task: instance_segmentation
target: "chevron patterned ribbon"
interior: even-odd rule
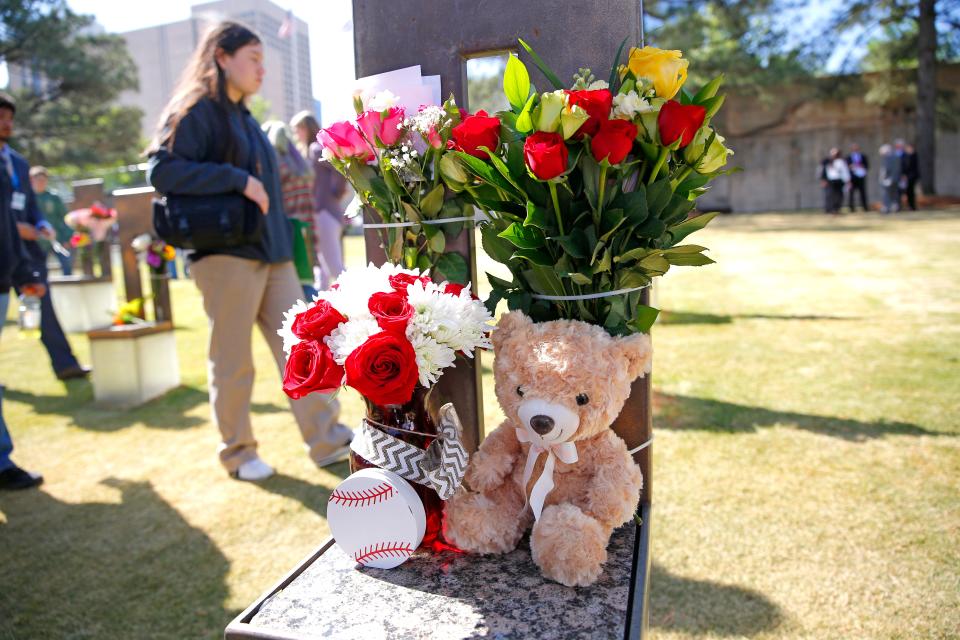
[[[462,482],[468,460],[468,455],[461,442],[462,427],[453,404],[449,403],[440,408],[438,434],[426,451],[403,441],[380,430],[366,420],[362,420],[360,433],[354,439],[350,447],[361,457],[382,468],[396,473],[407,480],[433,488],[444,501],[452,497]]]

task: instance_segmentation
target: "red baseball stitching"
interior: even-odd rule
[[[353,507],[360,507],[367,506],[381,502],[392,497],[394,493],[394,487],[388,483],[384,482],[374,488],[361,491],[334,491],[331,495],[330,499],[333,503]]]
[[[383,542],[377,544],[364,547],[354,554],[354,560],[358,563],[364,565],[373,560],[388,557],[408,557],[413,553],[413,549],[409,543],[404,544],[399,541]]]

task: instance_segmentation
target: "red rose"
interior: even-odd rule
[[[418,281],[425,285],[430,282],[430,278],[427,276],[417,276],[406,273],[397,273],[397,274],[389,276],[389,285],[397,292],[406,295],[408,285],[412,284]]]
[[[687,146],[693,139],[696,133],[702,125],[706,114],[706,109],[698,105],[683,105],[676,101],[670,99],[661,107],[657,120],[658,128],[662,144],[668,146],[677,140],[681,140],[680,148]]]
[[[372,294],[368,302],[368,309],[377,321],[378,325],[385,331],[394,331],[404,334],[408,322],[415,313],[414,308],[407,302],[406,293],[394,292],[387,293],[381,292]]]
[[[343,384],[344,368],[336,363],[329,348],[320,341],[306,340],[293,346],[285,367],[283,379],[283,390],[290,398],[298,399],[312,392],[329,392]]]
[[[456,126],[450,132],[456,149],[482,159],[489,159],[488,153],[479,149],[479,147],[485,147],[491,150],[495,150],[499,142],[500,122],[498,118],[488,115],[485,111],[481,110],[472,115],[468,115]]]
[[[562,174],[567,170],[568,152],[562,136],[558,133],[544,132],[535,132],[526,139],[524,146],[524,154],[527,165],[536,177],[542,180],[549,180]]]
[[[410,400],[419,377],[414,349],[405,337],[389,331],[384,331],[370,337],[347,357],[345,364],[346,382],[374,404],[380,406],[404,404]]]
[[[571,106],[578,106],[585,110],[590,117],[576,132],[576,137],[581,138],[585,135],[595,136],[602,123],[609,120],[612,104],[612,93],[607,89],[599,89],[597,90],[586,90],[566,91]]]
[[[454,283],[449,283],[445,285],[444,293],[452,295],[459,297],[462,291],[468,287],[464,284]],[[478,299],[471,291],[470,294],[471,298]]]
[[[591,140],[591,150],[594,158],[600,163],[605,157],[611,165],[621,164],[631,150],[637,134],[637,127],[632,122],[617,119],[604,122],[596,134]]]
[[[313,340],[320,341],[331,333],[341,323],[346,322],[347,318],[338,311],[326,300],[319,300],[311,307],[297,315],[292,325],[291,330],[294,335],[304,340]]]

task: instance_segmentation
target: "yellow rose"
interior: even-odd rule
[[[729,155],[734,155],[733,151],[724,146],[725,138],[719,134],[715,134],[707,127],[702,127],[697,133],[692,141],[684,150],[684,159],[697,172],[703,174],[713,173],[726,165]],[[712,134],[713,138],[708,148],[706,145]]]
[[[632,48],[629,55],[628,68],[636,78],[646,78],[652,80],[657,96],[668,100],[674,97],[687,78],[687,69],[689,61],[682,58],[682,52],[677,50],[664,50],[647,46],[641,49]]]

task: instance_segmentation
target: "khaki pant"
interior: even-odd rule
[[[303,294],[292,262],[271,264],[224,255],[210,255],[191,265],[191,274],[201,293],[209,324],[208,381],[213,420],[221,433],[220,460],[229,472],[235,471],[240,464],[256,457],[257,444],[252,431],[250,407],[255,374],[252,352],[252,333],[255,322],[267,341],[282,375],[286,360],[278,330],[284,314]],[[316,393],[289,403],[312,459],[317,461],[342,446],[351,437],[347,428],[335,426],[339,413],[339,404],[328,395]]]

